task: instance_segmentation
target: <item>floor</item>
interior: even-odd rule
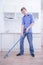
[[[17,52],[13,52],[10,54],[9,55],[6,59],[3,58],[6,52],[2,52],[1,50],[0,55],[0,65],[43,65],[43,47],[42,50],[39,52],[35,52],[35,57],[34,58],[30,56],[32,55],[28,54],[28,52],[27,52],[22,56],[17,57],[17,55],[16,57]]]

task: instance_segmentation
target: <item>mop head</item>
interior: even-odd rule
[[[8,55],[7,53],[4,57],[5,60],[8,56]]]

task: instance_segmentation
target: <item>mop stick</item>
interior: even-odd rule
[[[6,58],[12,50],[14,47],[15,49],[16,44],[21,40],[19,39],[8,51],[5,55],[4,58]],[[24,34],[26,34],[25,32]]]

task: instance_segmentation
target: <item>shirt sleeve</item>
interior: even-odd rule
[[[30,17],[30,23],[34,23],[34,18],[32,14]]]
[[[24,25],[25,24],[24,20],[24,16],[22,19],[22,24]]]

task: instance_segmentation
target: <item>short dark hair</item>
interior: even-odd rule
[[[23,9],[27,10],[25,9],[27,8],[23,7],[22,6],[21,11],[23,11]]]

